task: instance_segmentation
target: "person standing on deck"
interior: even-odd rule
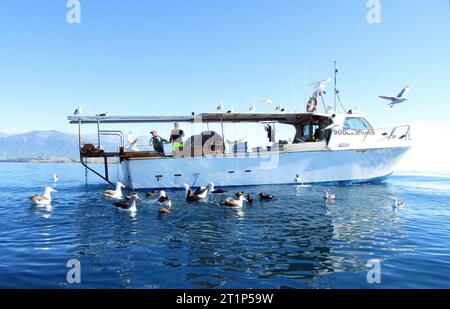
[[[174,156],[178,156],[183,150],[184,147],[182,137],[183,139],[184,134],[183,129],[182,131],[178,122],[174,123],[174,129],[172,129],[170,138],[169,142],[173,143],[172,146],[172,153]]]
[[[149,145],[153,147],[156,152],[160,154],[164,154],[164,143],[168,143],[168,141],[160,136],[156,130],[153,130],[149,133],[151,133],[152,137],[151,137]]]

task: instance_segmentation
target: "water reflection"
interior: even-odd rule
[[[368,258],[382,258],[402,251],[402,216],[392,212],[390,198],[395,194],[385,185],[325,188],[337,195],[336,201],[330,203],[323,200],[324,187],[306,187],[298,188],[285,186],[263,188],[268,192],[273,192],[276,198],[269,202],[256,201],[240,210],[219,206],[216,198],[204,203],[185,203],[183,193],[175,192],[170,195],[174,205],[169,216],[159,216],[156,211],[159,206],[150,200],[140,204],[135,217],[117,210],[102,198],[88,193],[84,197],[88,202],[78,206],[75,216],[79,245],[77,250],[93,257],[98,271],[115,273],[119,286],[128,287],[154,286],[169,287],[238,287],[253,282],[269,287],[314,285],[316,279],[324,275],[339,272],[353,272],[362,270]],[[249,193],[256,195],[262,188],[256,188]]]

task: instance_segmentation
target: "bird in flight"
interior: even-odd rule
[[[82,106],[78,106],[78,108],[74,111],[73,115],[78,116],[82,114]]]
[[[402,89],[402,90],[396,97],[392,96],[378,96],[382,99],[388,100],[391,102],[387,104],[392,108],[394,105],[407,101],[406,94],[410,92],[411,88],[410,86],[407,86]]]

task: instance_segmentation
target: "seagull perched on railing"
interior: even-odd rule
[[[391,101],[391,102],[387,104],[392,108],[395,104],[398,104],[407,101],[406,94],[410,92],[411,88],[410,86],[407,86],[402,89],[402,90],[396,97],[390,96],[379,96],[379,98]]]
[[[217,108],[217,112],[222,113],[224,111],[223,102],[222,100]]]
[[[110,114],[107,112],[103,113],[101,113],[96,115],[96,117],[106,117]]]
[[[225,113],[234,113],[234,108],[233,106],[229,109],[231,110],[229,110]]]
[[[281,105],[280,103],[276,108],[276,111],[282,113],[286,111],[286,107]]]
[[[254,113],[256,111],[256,107],[254,103],[249,109],[250,114],[251,113]]]
[[[82,114],[82,106],[78,106],[78,108],[74,111],[73,115],[76,116],[78,116]]]

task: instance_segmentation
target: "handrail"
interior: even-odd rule
[[[105,135],[110,136],[118,136],[120,139],[120,146],[123,147],[124,147],[124,135],[122,131],[116,130],[100,130],[99,132],[101,136]],[[99,147],[101,143],[99,141]]]
[[[404,135],[405,135],[406,138],[410,139],[410,125],[403,125],[399,126],[393,127],[389,136],[388,139],[389,140],[394,137],[394,134],[397,129],[402,128],[407,128],[407,129]]]
[[[405,133],[404,136],[405,138],[410,139],[410,125],[401,125],[399,126],[390,127],[380,128],[375,128],[371,130],[374,130],[376,132],[391,130],[391,131],[388,137],[388,141],[389,140],[395,137],[394,133],[398,130],[397,129],[403,128],[407,128]],[[362,142],[365,142],[368,135],[370,134],[366,134],[363,139]],[[386,134],[388,133],[386,132],[385,132]],[[370,131],[369,129],[368,132]]]

